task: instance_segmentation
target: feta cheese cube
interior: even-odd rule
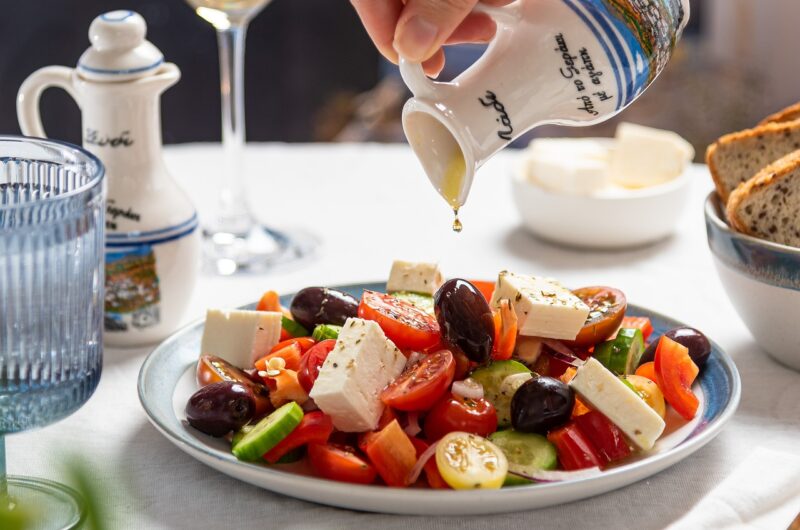
[[[615,375],[594,358],[590,358],[584,365],[578,368],[576,375],[569,384],[584,402],[607,417],[614,424],[636,445],[645,451],[652,448],[665,429],[665,422],[651,407]]]
[[[406,291],[431,295],[435,293],[444,282],[444,278],[437,264],[433,263],[418,263],[395,260],[392,266],[387,285],[387,291],[390,292]]]
[[[349,318],[345,323],[334,347],[320,368],[319,375],[309,395],[320,409],[330,416],[336,429],[345,432],[361,432],[375,429],[384,407],[379,395],[383,388],[401,374],[406,363],[405,355],[385,336],[378,323],[357,318]]]
[[[676,133],[628,123],[620,123],[616,133],[616,146],[610,158],[609,174],[614,183],[631,188],[639,188],[661,184],[680,176],[695,156],[694,147]]]
[[[201,355],[215,355],[240,368],[251,368],[257,359],[267,354],[279,341],[281,329],[281,313],[260,311],[208,309],[207,313],[201,346]]]
[[[589,307],[569,290],[554,280],[532,276],[520,275],[504,271],[499,274],[491,302],[492,307],[496,307],[501,299],[508,299],[515,311],[518,321],[519,335],[568,340],[574,340],[583,326],[590,311]]]

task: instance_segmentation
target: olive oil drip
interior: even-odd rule
[[[466,163],[463,155],[459,149],[452,155],[445,169],[442,181],[441,193],[448,203],[453,209],[455,217],[452,226],[453,231],[457,233],[462,232],[463,226],[458,216],[460,206],[459,197],[466,169]]]

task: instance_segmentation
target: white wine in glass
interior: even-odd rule
[[[217,31],[220,62],[220,83],[222,110],[222,141],[225,153],[224,182],[220,191],[217,215],[204,226],[204,257],[207,268],[220,274],[227,275],[243,272],[262,272],[312,256],[317,243],[314,238],[302,233],[292,233],[261,225],[254,217],[246,202],[243,183],[245,132],[244,93],[244,56],[246,32],[249,22],[272,0],[186,0],[196,13],[212,25]]]

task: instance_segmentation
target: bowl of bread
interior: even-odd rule
[[[721,282],[738,313],[760,346],[778,361],[800,371],[800,103],[766,118],[754,128],[725,135],[708,148],[706,158],[716,189],[706,200],[705,215],[708,241]]]

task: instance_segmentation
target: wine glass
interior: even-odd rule
[[[52,423],[76,411],[94,392],[101,375],[103,314],[105,184],[103,166],[95,157],[78,147],[54,141],[0,135],[0,331],[0,500],[3,510],[19,509],[36,518],[32,523],[38,528],[74,528],[81,524],[85,515],[84,503],[79,494],[64,485],[42,479],[6,475],[4,435]]]
[[[246,32],[249,22],[272,0],[187,0],[197,14],[216,28],[219,48],[222,119],[222,140],[225,156],[225,179],[220,190],[217,215],[204,226],[204,257],[207,268],[220,274],[227,275],[243,271],[263,271],[308,257],[312,254],[316,243],[312,236],[302,233],[276,229],[261,225],[255,218],[246,201],[243,183],[243,162],[245,138],[244,87],[244,56]]]

